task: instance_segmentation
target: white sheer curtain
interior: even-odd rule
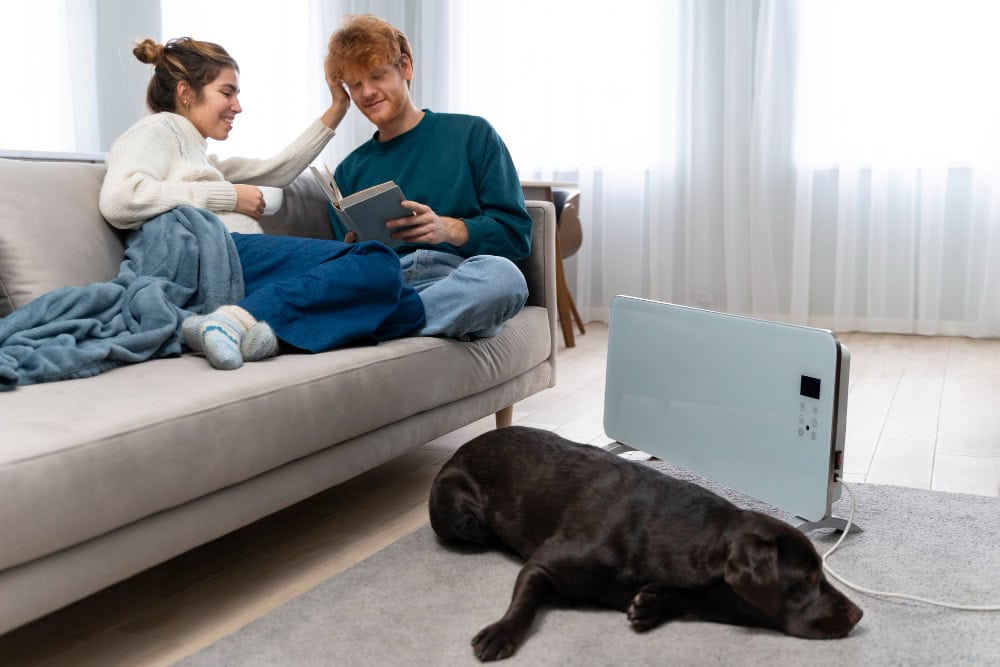
[[[34,0],[30,2],[5,3],[0,12],[0,60],[4,63],[0,77],[4,101],[0,125],[0,149],[24,151],[75,152],[98,152],[100,148],[97,90],[96,43],[98,33],[96,0]]]
[[[570,262],[577,304],[585,318],[604,319],[612,296],[625,293],[726,311],[838,329],[937,334],[1000,335],[1000,272],[995,265],[998,227],[996,101],[989,75],[998,56],[988,31],[996,23],[990,3],[873,1],[802,4],[787,0],[690,0],[674,4],[619,2],[612,7],[508,3],[501,8],[459,2],[453,34],[460,56],[453,59],[453,109],[480,113],[494,121],[511,148],[524,177],[574,180],[583,190],[584,247]],[[621,153],[602,151],[610,143]]]
[[[993,33],[1000,10],[995,4],[964,0],[803,3],[798,22],[798,108],[795,157],[797,206],[795,228],[802,244],[791,312],[793,318],[839,329],[928,334],[1000,335],[1000,169],[1000,95],[994,81],[1000,50]]]

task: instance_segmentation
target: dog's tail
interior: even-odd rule
[[[479,499],[479,495],[468,477],[456,471],[442,470],[432,485],[429,500],[429,515],[432,528],[443,541],[449,542],[468,543],[493,548],[502,546],[486,520],[483,505]]]

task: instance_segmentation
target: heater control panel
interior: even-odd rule
[[[800,438],[816,441],[820,430],[820,417],[821,379],[801,374],[798,402],[799,409],[797,431]]]

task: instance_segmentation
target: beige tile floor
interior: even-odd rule
[[[195,651],[359,561],[426,522],[426,493],[437,469],[460,444],[494,426],[491,417],[435,440],[392,462],[270,517],[154,568],[0,638],[0,665],[165,665]],[[948,491],[1000,496],[1000,354],[1000,341],[870,334],[842,334],[852,356],[845,469],[846,481],[901,485]],[[607,327],[591,323],[575,348],[560,350],[558,385],[515,406],[514,423],[549,428],[573,440],[597,444],[608,442],[602,427]]]

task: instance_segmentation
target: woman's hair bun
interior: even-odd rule
[[[155,42],[153,39],[147,38],[136,43],[133,49],[133,53],[138,60],[147,64],[156,64],[162,59],[164,51],[164,46]]]

